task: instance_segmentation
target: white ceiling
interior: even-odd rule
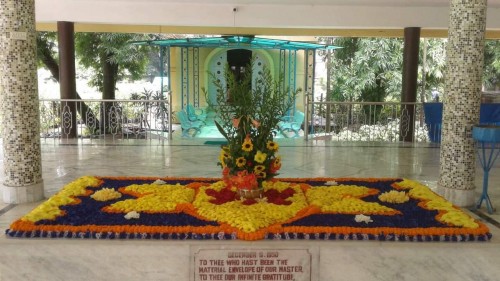
[[[385,30],[396,29],[401,30],[405,27],[419,27],[430,30],[448,30],[450,0],[35,0],[37,23],[54,23],[58,21],[69,21],[82,24],[125,25],[156,27],[161,33],[166,28],[197,28],[202,27],[216,29],[217,34],[226,33],[239,33],[238,28],[256,35],[265,28],[268,35],[291,35],[293,34],[273,34],[272,29],[292,30],[296,36],[301,34],[299,30],[314,30],[307,35],[320,35],[329,30],[346,30],[350,29],[367,30]],[[488,0],[487,19],[487,30],[500,30],[500,0]],[[177,32],[188,32],[178,29]]]
[[[141,2],[153,2],[176,3],[205,3],[239,5],[264,4],[273,5],[324,5],[328,6],[337,5],[362,6],[405,6],[420,7],[424,6],[441,7],[448,7],[450,4],[450,0],[204,0],[141,0]],[[500,0],[488,0],[488,6],[495,7],[500,7]],[[105,1],[138,1],[136,0],[102,0]],[[80,0],[72,0],[75,1],[82,1]]]

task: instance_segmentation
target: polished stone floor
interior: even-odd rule
[[[500,216],[496,213],[488,215],[483,206],[480,210],[474,210],[471,214],[487,221],[494,236],[489,243],[423,243],[355,241],[230,242],[216,241],[111,241],[46,239],[28,240],[10,239],[0,235],[0,280],[190,280],[190,248],[194,245],[222,247],[314,247],[319,249],[319,271],[314,273],[312,280],[500,280],[500,233],[499,226]],[[66,184],[81,176],[88,175],[115,176],[181,176],[218,177],[221,169],[216,165],[219,149],[218,145],[204,145],[204,140],[176,139],[171,141],[143,140],[93,140],[63,141],[48,139],[42,141],[43,176],[46,197],[52,195]],[[431,144],[414,144],[348,143],[294,140],[280,140],[280,152],[284,159],[280,177],[403,177],[417,180],[435,189],[439,174],[439,146]],[[37,203],[14,205],[0,203],[0,231],[4,232],[10,223],[35,207]],[[500,165],[496,164],[490,173],[490,194],[494,206],[500,205]],[[479,197],[482,184],[482,171],[479,164],[476,175],[477,192]],[[0,166],[3,166],[3,157],[0,157]]]

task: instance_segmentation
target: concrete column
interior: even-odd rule
[[[60,95],[61,99],[76,99],[77,97],[76,91],[75,58],[74,23],[70,22],[57,22],[59,58],[59,75]],[[74,138],[77,137],[77,133],[76,118],[77,114],[75,102],[62,102],[62,112],[63,116],[62,120],[70,120],[70,122],[64,122],[62,128],[62,137]]]
[[[476,161],[476,149],[472,137],[472,127],[479,122],[481,79],[483,67],[484,43],[486,20],[487,0],[451,0],[450,17],[447,52],[447,66],[445,78],[444,106],[440,158],[440,175],[438,186],[446,198],[456,205],[464,207],[473,205],[475,200],[474,184]]]
[[[416,102],[417,90],[418,62],[420,35],[420,27],[408,27],[404,29],[404,42],[402,90],[402,95],[401,102]],[[414,126],[415,122],[414,118],[415,110],[415,105],[406,105],[403,109],[407,110],[404,116],[408,117],[404,120],[401,120],[400,125],[400,141],[412,142],[414,138]]]
[[[35,21],[35,7],[34,0],[0,0],[0,87],[1,121],[3,142],[4,164],[4,180],[2,184],[3,201],[7,203],[20,203],[37,201],[44,198],[43,187],[41,157],[40,137],[39,102],[38,96],[37,79],[36,42]]]

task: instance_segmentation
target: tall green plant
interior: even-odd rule
[[[275,136],[275,130],[282,117],[292,108],[299,90],[293,92],[282,87],[279,79],[274,79],[269,69],[265,67],[258,73],[253,73],[253,68],[250,64],[239,80],[227,67],[224,74],[225,83],[217,79],[212,74],[213,82],[217,90],[217,100],[216,113],[219,121],[215,123],[219,131],[228,140],[228,145],[223,148],[219,163],[225,169],[228,174],[235,174],[243,172],[256,175],[259,181],[273,177],[281,165],[280,159],[277,155],[278,146],[273,140]]]

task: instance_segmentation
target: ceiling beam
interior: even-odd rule
[[[222,35],[226,34],[239,35],[281,36],[318,36],[349,37],[373,37],[400,38],[404,37],[404,29],[343,29],[295,28],[269,28],[219,27],[185,26],[140,25],[108,24],[75,23],[75,32],[100,32],[123,33],[142,33],[165,34],[203,34]],[[447,30],[443,29],[430,29],[422,28],[421,33],[421,38],[447,38]],[[37,23],[36,27],[38,31],[57,31],[56,23]],[[500,39],[500,30],[486,30],[486,39]]]

